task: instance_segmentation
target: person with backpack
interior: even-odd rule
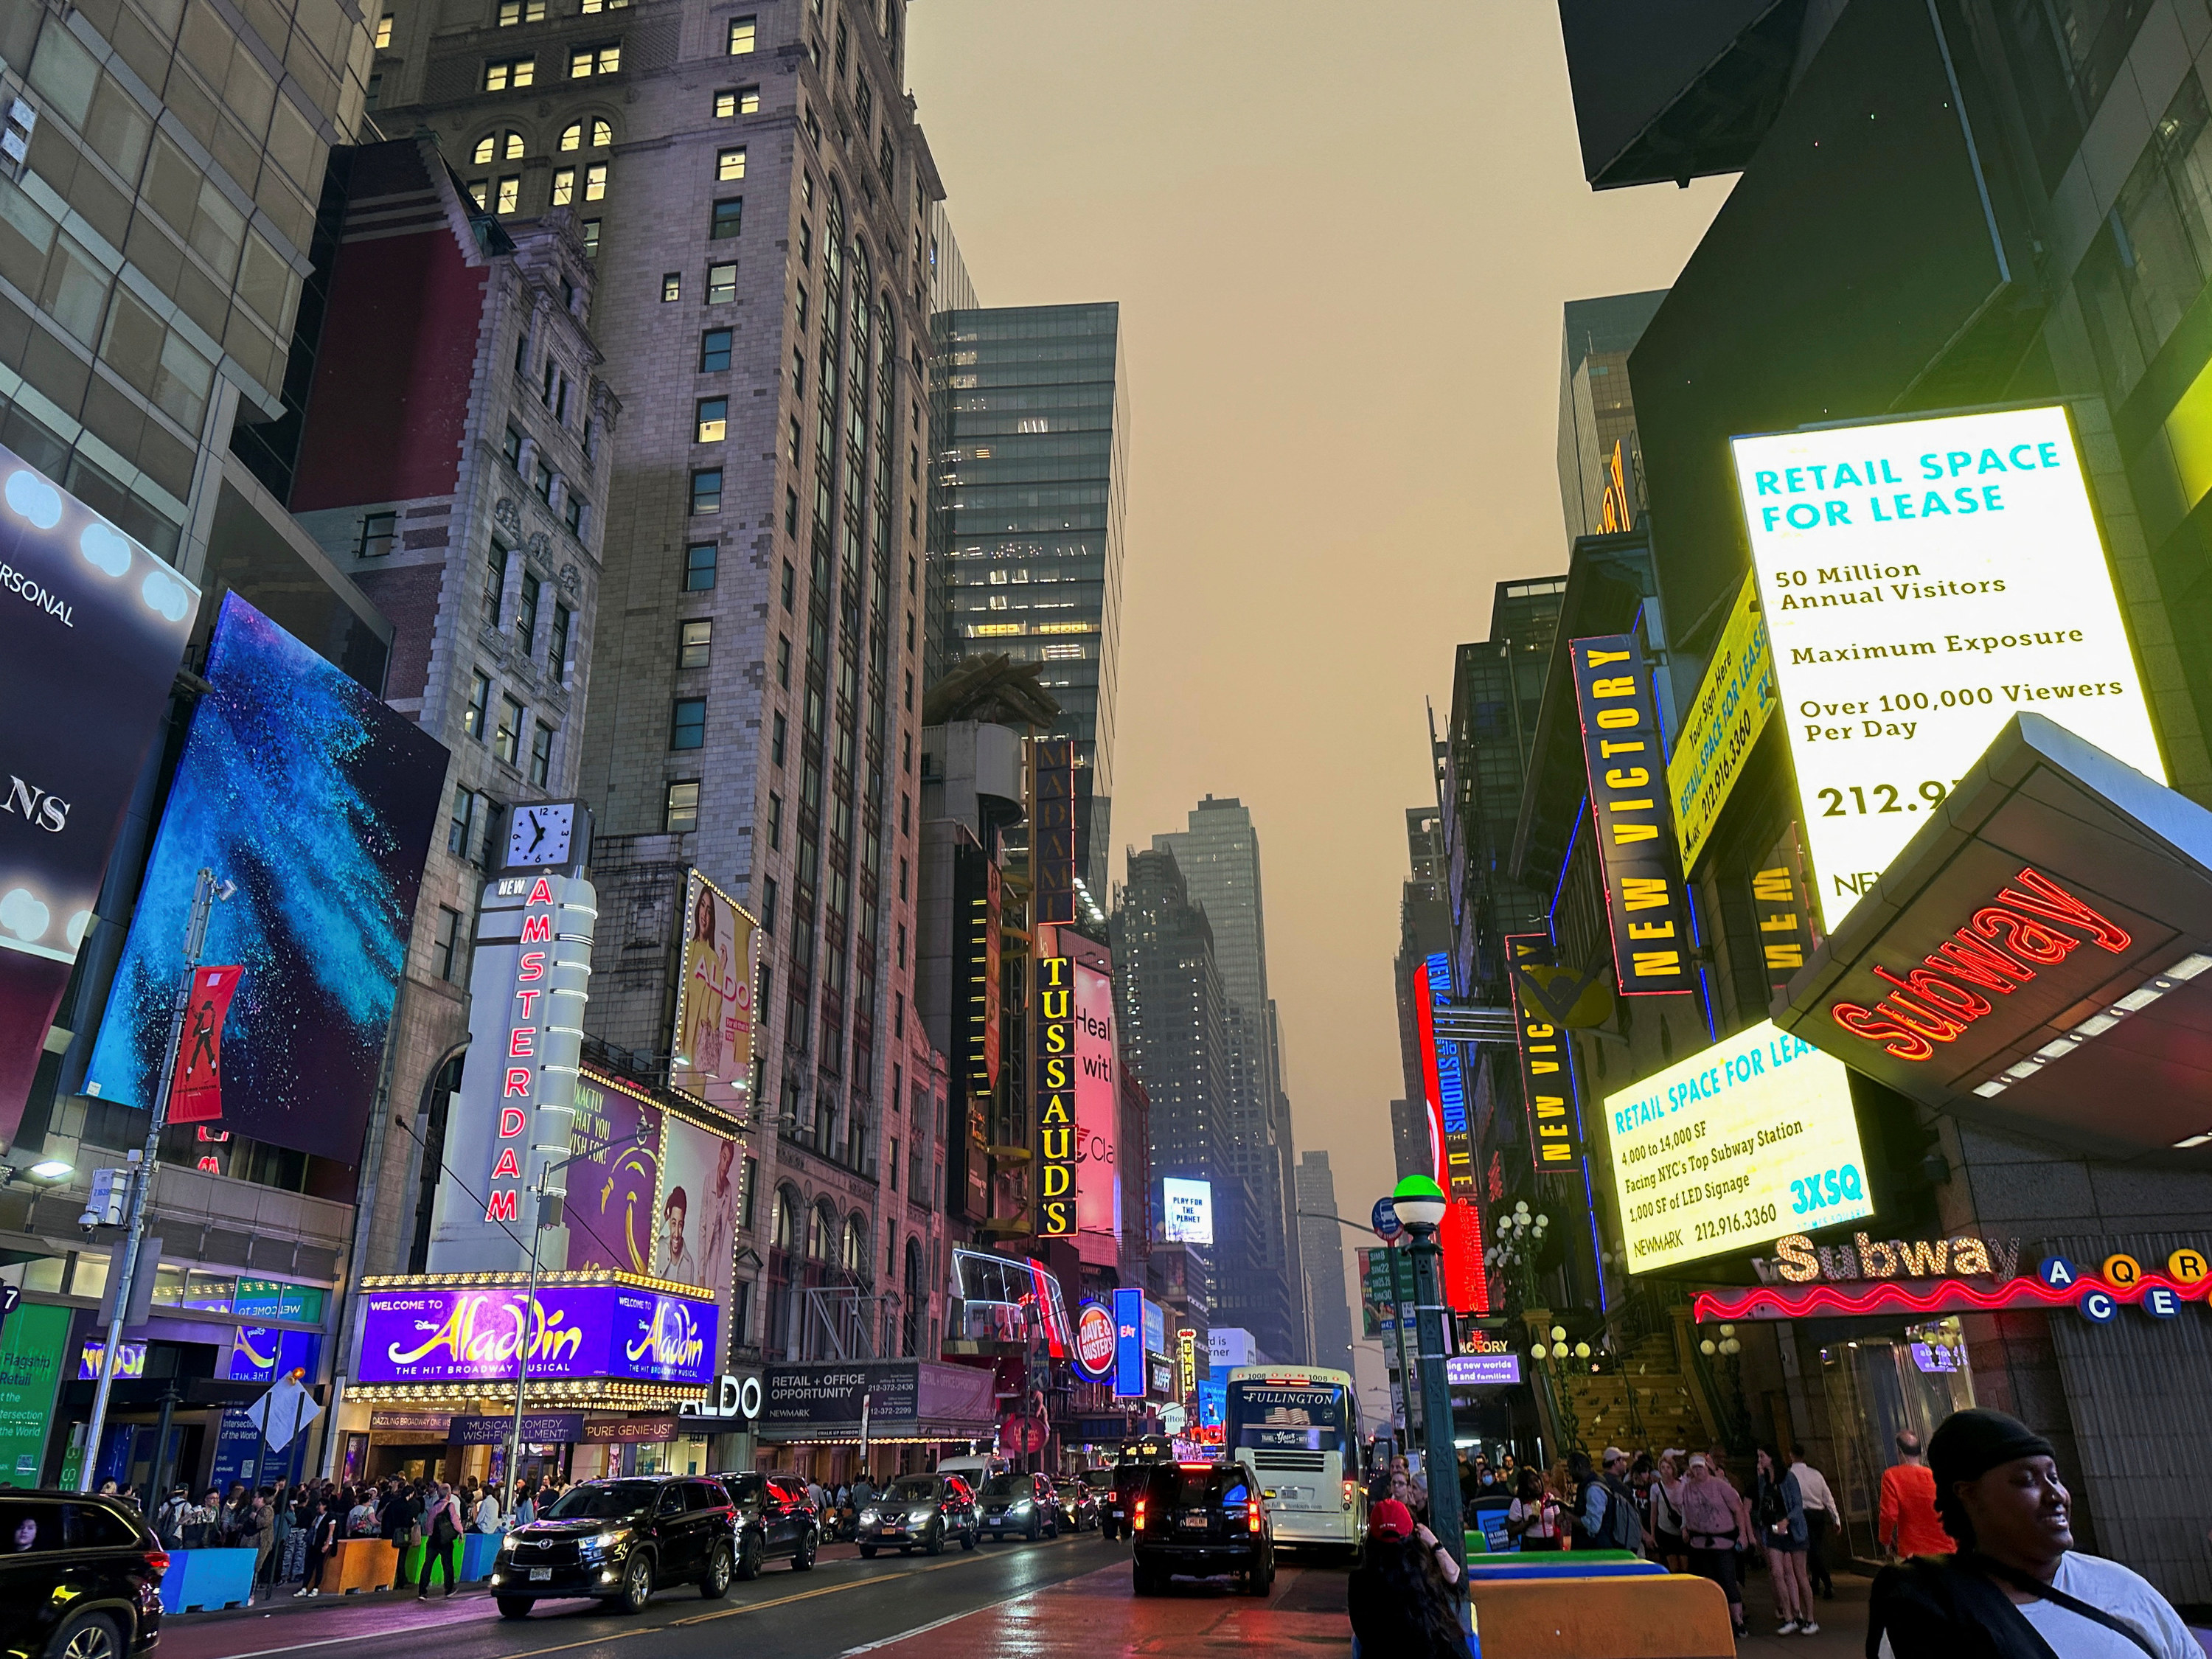
[[[1619,1550],[1641,1555],[1643,1528],[1626,1476],[1629,1455],[1617,1447],[1607,1447],[1603,1453],[1602,1471],[1593,1469],[1586,1455],[1577,1453],[1570,1464],[1577,1488],[1577,1533],[1589,1548]]]
[[[1881,1571],[1873,1585],[1866,1651],[1871,1659],[2050,1659],[2051,1655],[2146,1659],[2200,1659],[2203,1650],[2174,1608],[2148,1582],[2121,1564],[2076,1551],[2070,1528],[2070,1498],[2047,1440],[2006,1413],[1983,1407],[1952,1413],[1929,1439],[1928,1456],[1938,1516],[1957,1553],[1920,1556]]]
[[[1685,1477],[1669,1495],[1680,1516],[1690,1572],[1712,1580],[1721,1587],[1727,1602],[1734,1632],[1739,1638],[1747,1635],[1737,1567],[1737,1552],[1747,1543],[1740,1498],[1723,1474],[1713,1473],[1708,1454],[1692,1454]]]
[[[1777,1635],[1818,1633],[1805,1558],[1808,1533],[1801,1488],[1784,1458],[1762,1446],[1755,1455],[1758,1478],[1755,1517],[1761,1541],[1765,1547],[1780,1622]]]
[[[452,1487],[443,1483],[431,1483],[423,1522],[426,1547],[417,1599],[428,1600],[434,1570],[443,1570],[446,1595],[450,1598],[457,1583],[456,1553],[465,1526],[459,1499]]]

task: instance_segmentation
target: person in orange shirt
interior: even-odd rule
[[[1881,1481],[1877,1533],[1878,1541],[1894,1557],[1954,1553],[1958,1546],[1936,1517],[1935,1478],[1925,1462],[1918,1436],[1908,1431],[1895,1437],[1901,1462],[1884,1470]]]

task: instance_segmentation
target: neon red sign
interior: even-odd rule
[[[1864,1291],[1849,1291],[1825,1284],[1787,1287],[1763,1285],[1729,1293],[1699,1292],[1693,1299],[1693,1320],[1698,1322],[1908,1314],[1919,1316],[2072,1306],[2081,1298],[2085,1287],[2078,1283],[2055,1287],[2035,1277],[2020,1277],[1989,1287],[1959,1279],[1944,1279],[1918,1290],[1898,1281],[1875,1281]],[[2185,1283],[2148,1273],[2129,1285],[2099,1282],[2094,1288],[2119,1303],[2141,1303],[2150,1290],[2162,1287],[2182,1299],[2203,1299],[2212,1289],[2212,1279]]]
[[[522,950],[518,957],[506,1047],[502,1100],[534,1101],[537,1087],[538,1042],[545,1015],[537,1006],[545,994],[547,950]],[[488,1187],[486,1220],[514,1222],[519,1219],[520,1184],[524,1176],[518,1153],[528,1120],[524,1109],[503,1104],[500,1115],[496,1158],[489,1175]],[[520,937],[526,943],[550,942],[552,914],[556,903],[550,878],[542,873],[535,878],[525,902],[526,912]]]
[[[1903,976],[1877,964],[1870,971],[1895,988],[1871,1008],[1838,1000],[1829,1010],[1836,1024],[1906,1060],[1923,1061],[1933,1057],[1936,1042],[1951,1042],[1999,1006],[1985,992],[2003,998],[2037,976],[2037,969],[2057,965],[2085,940],[2117,955],[2133,942],[2126,931],[2032,867],[2022,867],[2014,885],[2005,888]]]

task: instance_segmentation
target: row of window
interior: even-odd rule
[[[523,435],[511,424],[505,430],[502,455],[520,479],[550,507],[554,506],[557,486],[560,499],[558,510],[568,530],[580,540],[585,537],[588,505],[569,483],[546,462],[541,450],[532,458],[528,471],[525,472]],[[548,406],[556,410],[556,421],[565,415],[567,379],[548,362]],[[591,448],[588,422],[586,425],[586,452]]]
[[[707,269],[705,302],[710,306],[734,301],[738,267],[735,262],[709,264]],[[683,281],[681,272],[667,272],[662,276],[660,298],[663,303],[675,302],[682,298]]]
[[[488,92],[524,89],[535,84],[537,64],[535,53],[485,60],[481,88]],[[569,47],[568,79],[577,80],[619,73],[622,66],[622,42],[612,41]],[[730,56],[749,55],[756,50],[757,33],[754,17],[732,18],[728,25],[727,48]],[[543,0],[502,0],[500,19],[501,24],[542,21],[545,13]],[[390,37],[387,18],[379,29],[380,45],[388,45]]]
[[[464,731],[480,744],[488,743],[496,758],[511,768],[526,771],[532,784],[541,788],[548,787],[555,732],[544,720],[530,721],[524,705],[510,695],[501,693],[495,711],[492,706],[494,684],[489,675],[479,668],[472,673],[469,698],[464,710]],[[522,752],[526,726],[532,727],[526,769]]]

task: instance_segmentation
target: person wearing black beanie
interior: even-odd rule
[[[1881,1571],[1872,1589],[1868,1659],[2202,1659],[2202,1650],[2179,1617],[2153,1585],[2118,1563],[2075,1551],[2070,1527],[2070,1496],[2060,1476],[2050,1443],[2019,1420],[1996,1410],[1972,1408],[1952,1413],[1936,1431],[1927,1448],[1939,1518],[1960,1547],[1955,1556],[1925,1556]]]

